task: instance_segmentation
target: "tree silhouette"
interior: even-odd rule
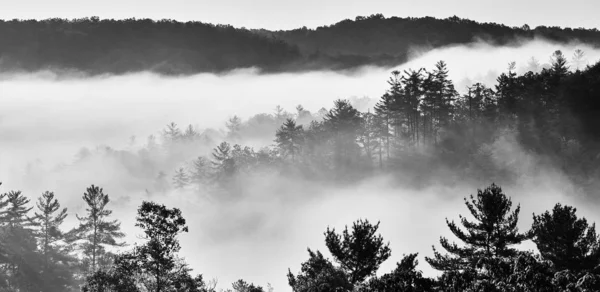
[[[348,275],[350,283],[354,285],[361,283],[371,276],[375,274],[381,264],[390,257],[391,251],[389,244],[384,244],[383,239],[380,235],[375,235],[379,227],[379,222],[373,226],[368,220],[359,220],[353,223],[351,232],[347,225],[342,234],[337,234],[334,229],[328,229],[325,233],[326,241],[326,245],[336,261]]]
[[[179,167],[181,168],[177,169],[173,177],[173,186],[177,189],[182,189],[186,187],[189,184],[190,180],[188,176],[183,167]]]
[[[567,269],[575,273],[592,270],[600,264],[600,239],[596,233],[594,224],[589,226],[585,218],[578,218],[575,213],[577,208],[556,204],[551,212],[546,212],[533,217],[533,223],[531,232],[538,249],[543,257],[553,263],[557,271],[559,271]]]
[[[92,184],[86,191],[82,197],[87,205],[85,216],[76,215],[80,225],[68,233],[71,241],[79,241],[80,247],[91,262],[89,268],[89,272],[94,273],[97,269],[98,257],[106,253],[105,246],[122,247],[124,243],[117,242],[117,239],[124,237],[126,235],[120,231],[120,224],[118,220],[107,220],[113,211],[105,208],[110,201],[108,194],[104,194],[103,189]]]
[[[434,249],[434,258],[424,258],[434,269],[442,271],[463,271],[471,269],[484,271],[487,276],[501,272],[496,270],[502,268],[502,264],[519,253],[512,246],[520,243],[528,237],[524,234],[518,233],[517,223],[520,206],[511,212],[512,203],[499,186],[493,184],[483,190],[479,190],[476,199],[472,195],[470,203],[465,197],[465,204],[476,221],[470,221],[460,215],[461,223],[467,232],[462,230],[453,222],[446,221],[451,232],[466,245],[462,248],[455,243],[451,244],[445,237],[440,237],[440,244],[449,254],[443,255]]]
[[[286,155],[290,155],[293,163],[300,150],[300,147],[304,139],[303,134],[303,125],[297,125],[294,119],[288,118],[283,124],[276,132],[276,137],[275,141],[280,150]]]

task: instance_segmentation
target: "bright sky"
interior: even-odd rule
[[[322,25],[331,24],[347,18],[353,18],[358,15],[366,15],[381,13],[388,17],[392,16],[407,17],[433,16],[443,18],[455,15],[483,22],[493,22],[502,23],[512,26],[520,26],[526,23],[533,27],[540,25],[596,28],[600,28],[600,17],[596,16],[600,8],[600,0],[505,0],[501,1],[465,0],[369,0],[306,0],[302,1],[268,0],[106,0],[99,1],[79,0],[0,0],[0,19],[31,18],[41,19],[50,17],[73,18],[91,16],[120,19],[133,17],[140,18],[191,20],[214,23],[229,24],[239,27],[277,29],[288,29],[306,26],[310,28]]]

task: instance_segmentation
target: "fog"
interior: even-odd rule
[[[376,177],[346,188],[270,175],[257,175],[246,178],[244,194],[234,200],[225,200],[207,193],[173,192],[159,196],[145,192],[144,181],[125,170],[119,162],[108,159],[92,159],[84,164],[72,165],[80,148],[107,145],[115,149],[135,150],[143,146],[148,135],[156,135],[168,123],[175,122],[183,127],[189,123],[200,129],[223,129],[227,119],[237,114],[244,120],[258,113],[273,113],[277,104],[292,113],[298,104],[314,113],[323,108],[330,108],[335,99],[348,98],[361,103],[360,110],[367,110],[385,92],[391,69],[365,67],[353,71],[262,74],[254,69],[236,70],[223,75],[201,74],[184,77],[166,77],[148,73],[113,76],[82,77],[83,75],[64,76],[50,71],[27,74],[3,73],[0,77],[0,181],[4,182],[1,192],[18,188],[34,199],[45,190],[54,191],[59,199],[70,211],[68,226],[74,225],[74,213],[83,213],[82,194],[90,184],[101,185],[113,201],[109,204],[131,243],[140,232],[133,225],[135,210],[142,200],[152,200],[182,209],[191,231],[181,236],[182,254],[195,270],[209,278],[217,277],[221,288],[240,278],[264,286],[270,282],[277,291],[290,291],[286,277],[288,267],[296,274],[307,257],[306,247],[326,252],[323,233],[328,226],[339,229],[359,218],[381,221],[380,232],[391,244],[392,256],[379,270],[387,273],[405,253],[419,252],[420,268],[428,275],[436,275],[422,258],[432,255],[431,246],[438,244],[440,234],[453,240],[443,218],[458,220],[458,214],[468,214],[462,199],[492,182],[475,185],[465,182],[450,186],[435,184],[419,190],[398,185],[391,176]],[[465,86],[478,81],[493,86],[496,76],[506,71],[508,62],[517,61],[517,72],[524,72],[532,55],[543,65],[554,51],[559,49],[570,58],[576,48],[584,50],[589,64],[600,59],[600,50],[579,44],[554,44],[540,40],[507,47],[495,47],[481,42],[468,46],[447,47],[433,50],[415,49],[411,61],[395,69],[402,70],[423,67],[430,69],[439,60],[445,60],[458,90],[464,92]],[[506,193],[522,206],[520,226],[523,231],[531,224],[531,213],[548,210],[558,201],[578,207],[578,213],[592,221],[600,219],[594,209],[598,207],[584,202],[577,189],[556,169],[535,170],[537,157],[531,157],[507,136],[497,159],[517,157],[522,173],[531,174],[514,185],[502,185]],[[272,144],[272,139],[245,141],[257,147]],[[212,146],[196,150],[188,159],[209,153]],[[172,165],[164,165],[166,171],[173,171]],[[529,249],[534,247],[528,242],[523,248]],[[139,137],[130,144],[130,136]]]

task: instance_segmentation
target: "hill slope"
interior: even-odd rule
[[[44,69],[75,69],[93,74],[112,73],[116,74],[148,70],[166,74],[190,74],[204,72],[220,72],[237,68],[256,67],[269,71],[309,70],[326,68],[335,69],[350,68],[363,65],[393,66],[406,61],[410,48],[417,47],[433,48],[454,44],[466,44],[480,38],[493,43],[505,45],[515,41],[540,37],[559,42],[567,42],[575,40],[594,45],[600,45],[600,32],[596,29],[576,29],[552,27],[516,28],[493,23],[481,23],[456,17],[445,19],[427,18],[386,18],[380,14],[343,21],[312,30],[304,28],[287,31],[247,30],[225,25],[216,25],[198,22],[179,22],[171,20],[154,21],[149,19],[101,20],[96,17],[70,20],[61,19],[0,21],[0,71],[22,70],[29,71]]]

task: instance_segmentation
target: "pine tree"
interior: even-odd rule
[[[390,141],[394,103],[393,96],[386,92],[381,98],[381,100],[375,105],[374,110],[380,128],[378,132],[379,139],[386,148],[386,157],[389,161],[390,157]],[[380,156],[380,164],[382,164],[381,160]]]
[[[174,175],[173,178],[173,185],[175,189],[182,189],[186,187],[189,184],[190,180],[188,176],[183,167],[180,167],[180,168],[176,170]]]
[[[309,259],[301,265],[301,272],[296,277],[288,268],[288,282],[294,292],[330,291],[351,291],[353,287],[346,274],[343,270],[335,266],[318,251],[314,252],[308,249]]]
[[[209,165],[207,159],[203,157],[197,157],[192,163],[189,178],[190,182],[194,184],[199,188],[206,183],[209,176],[209,168],[208,170]]]
[[[54,193],[46,191],[38,199],[37,206],[39,213],[35,212],[40,228],[38,233],[43,259],[43,264],[42,275],[45,291],[54,291],[58,292],[63,291],[73,282],[73,272],[71,266],[75,260],[69,253],[69,246],[65,246],[58,243],[61,240],[65,238],[65,234],[60,230],[60,226],[67,216],[67,208],[60,209],[59,201],[54,197]]]
[[[226,142],[223,142],[215,148],[212,153],[213,159],[212,164],[215,171],[215,178],[218,180],[228,177],[232,176],[236,170],[236,166],[235,161],[233,157],[232,149],[230,144]]]
[[[559,49],[552,54],[551,61],[552,66],[551,71],[557,76],[561,77],[565,77],[568,73],[569,68],[567,65],[567,60],[563,54]]]
[[[349,168],[350,164],[357,158],[359,154],[357,142],[358,131],[362,122],[360,112],[353,107],[348,100],[336,100],[333,107],[326,116],[324,122],[332,136],[334,143],[334,164],[338,169]]]
[[[346,227],[342,234],[337,234],[334,229],[328,229],[325,233],[326,241],[326,245],[336,261],[340,264],[342,269],[346,272],[349,278],[349,282],[353,285],[361,283],[369,277],[374,275],[382,263],[390,257],[391,251],[389,244],[385,244],[381,235],[376,234],[379,227],[379,222],[373,226],[368,220],[359,220],[354,222],[351,231]]]
[[[59,240],[64,239],[64,234],[59,228],[59,227],[67,216],[67,208],[60,210],[60,204],[54,196],[54,192],[45,191],[39,199],[36,205],[40,213],[35,213],[37,218],[40,223],[40,228],[41,242],[45,265],[45,269],[48,269],[50,259],[55,253],[53,244]]]
[[[282,152],[286,156],[290,155],[293,163],[295,161],[295,157],[299,154],[302,143],[304,139],[304,131],[302,125],[297,125],[293,119],[287,119],[284,123],[276,132],[276,137],[275,141],[277,145]]]
[[[463,231],[453,222],[446,221],[451,232],[464,243],[465,247],[459,247],[456,243],[451,244],[445,237],[440,237],[440,245],[450,254],[442,255],[434,249],[434,258],[426,257],[426,261],[436,270],[447,271],[485,270],[487,275],[498,272],[499,265],[508,261],[518,253],[512,246],[520,243],[528,237],[518,232],[517,224],[520,205],[510,214],[512,203],[499,186],[493,184],[483,190],[479,190],[476,199],[472,196],[470,203],[465,197],[465,203],[471,214],[477,220],[473,222],[460,215],[461,223],[467,231]]]
[[[402,82],[404,86],[404,98],[405,110],[407,111],[406,116],[408,117],[409,133],[413,145],[418,145],[420,140],[420,133],[419,129],[422,122],[421,119],[421,112],[420,112],[424,90],[423,87],[424,80],[422,75],[423,69],[406,71],[405,74],[402,78]]]
[[[0,209],[0,220],[2,228],[0,230],[0,263],[4,262],[4,269],[3,273],[7,276],[7,281],[6,285],[9,291],[22,291],[37,290],[41,289],[42,280],[40,277],[40,267],[43,263],[37,252],[37,245],[35,235],[35,230],[36,224],[33,218],[29,217],[29,213],[34,207],[28,207],[30,200],[23,195],[21,191],[10,191],[0,196],[0,206],[4,206],[4,209]]]
[[[124,245],[116,240],[125,236],[120,230],[120,224],[118,220],[106,220],[113,212],[105,207],[110,201],[108,194],[104,194],[103,189],[92,184],[86,191],[82,197],[87,206],[85,216],[81,217],[76,215],[80,225],[70,232],[69,236],[71,241],[78,241],[81,249],[86,257],[86,262],[92,261],[87,268],[93,274],[97,269],[100,257],[106,254],[105,246],[120,247]]]
[[[576,214],[576,208],[556,204],[551,213],[547,211],[541,215],[533,216],[534,221],[532,227],[531,234],[542,256],[553,263],[557,271],[567,269],[575,273],[592,270],[600,264],[600,239],[596,233],[594,224],[589,225],[585,218],[578,218]]]
[[[187,142],[192,142],[199,138],[200,136],[200,135],[194,128],[190,123],[186,129],[182,136],[182,139]]]
[[[585,59],[585,53],[581,49],[577,49],[574,53],[572,59],[572,63],[575,67],[576,70],[580,70],[582,66],[588,65],[585,63],[587,63]]]
[[[397,263],[396,267],[392,272],[385,274],[378,278],[373,278],[368,284],[369,291],[395,291],[418,292],[432,291],[433,281],[430,279],[423,277],[422,272],[417,269],[418,261],[416,258],[418,254],[415,253],[404,256],[401,261]]]
[[[240,134],[242,123],[241,118],[240,118],[236,115],[233,116],[233,117],[229,119],[226,123],[226,128],[228,129],[227,138],[234,142],[236,142],[241,138]]]
[[[182,136],[181,131],[178,127],[176,123],[172,122],[165,127],[167,128],[163,130],[162,134],[167,144],[171,144],[175,142],[179,141]]]

